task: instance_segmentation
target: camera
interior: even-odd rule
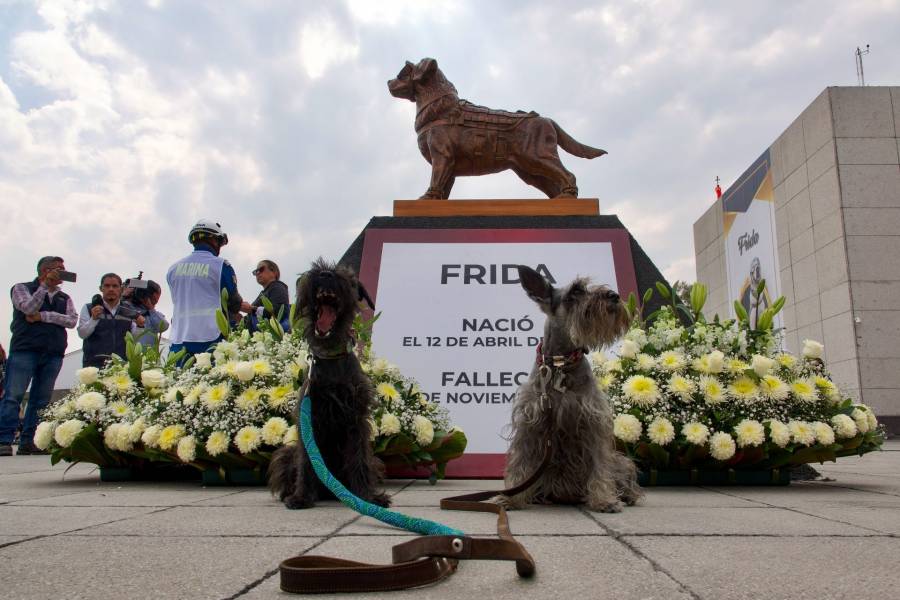
[[[61,281],[70,282],[76,282],[77,274],[73,272],[62,270],[60,270],[56,273]]]

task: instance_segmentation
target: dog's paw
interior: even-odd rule
[[[592,501],[587,503],[587,508],[592,511],[606,513],[617,513],[623,511],[624,505],[621,501],[617,500],[612,502],[594,502]]]
[[[518,501],[514,498],[502,494],[498,494],[485,501],[500,506],[507,510],[516,510],[523,509],[525,506],[524,502]]]
[[[371,503],[382,507],[387,508],[391,506],[391,499],[387,494],[383,493],[379,493],[372,496],[370,500]]]
[[[314,507],[315,503],[313,500],[306,498],[295,496],[288,496],[282,500],[287,508],[293,510],[306,509]]]

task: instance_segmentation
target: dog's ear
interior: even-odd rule
[[[436,71],[437,67],[437,61],[432,58],[425,58],[416,65],[413,77],[413,81],[418,82],[428,77]]]
[[[398,72],[397,79],[400,80],[409,79],[411,75],[415,68],[415,65],[409,61],[406,61],[404,67]]]
[[[371,310],[375,310],[375,306],[373,301],[365,288],[361,282],[357,282],[358,296],[359,301],[365,301]]]
[[[524,265],[518,265],[517,267],[520,283],[527,294],[527,296],[540,305],[545,306],[551,305],[553,297],[553,287],[545,278],[532,268]]]

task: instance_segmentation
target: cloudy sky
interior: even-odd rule
[[[418,197],[427,187],[430,169],[418,152],[412,127],[414,106],[389,96],[385,83],[408,61],[433,56],[463,97],[495,108],[534,110],[555,119],[579,141],[608,150],[610,155],[591,161],[560,154],[577,177],[582,197],[600,197],[601,212],[617,214],[668,278],[694,280],[692,224],[713,201],[714,177],[729,185],[827,85],[856,85],[854,49],[870,43],[865,65],[869,85],[900,84],[900,1],[847,2],[758,0],[753,2],[637,1],[630,2],[354,0],[323,2],[280,0],[131,0],[0,0],[0,286],[31,279],[38,256],[59,253],[81,280],[67,287],[79,307],[94,293],[100,273],[111,271],[163,280],[168,265],[189,251],[185,238],[191,223],[204,216],[219,219],[232,240],[223,253],[237,269],[241,291],[252,298],[259,290],[249,273],[261,257],[276,260],[290,280],[318,255],[338,259],[372,215],[391,215],[392,199]],[[507,174],[457,180],[455,198],[538,198],[542,194]],[[11,305],[0,301],[0,342],[8,346]],[[166,292],[161,309],[172,314]],[[72,333],[70,350],[81,345]]]

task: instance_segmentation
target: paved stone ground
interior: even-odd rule
[[[888,441],[883,452],[816,467],[834,481],[798,483],[787,487],[650,488],[642,505],[614,515],[596,514],[574,507],[540,507],[510,514],[512,528],[536,559],[539,573],[531,580],[519,580],[511,563],[465,562],[455,576],[437,585],[394,595],[418,598],[789,598],[887,598],[900,596],[900,441]],[[283,558],[308,552],[376,562],[388,561],[390,546],[407,537],[401,532],[359,516],[331,501],[309,511],[289,512],[259,488],[204,488],[198,483],[100,483],[97,471],[84,465],[51,467],[46,457],[0,458],[0,598],[38,598],[173,598],[250,599],[294,597],[279,591],[277,565]],[[497,486],[499,482],[445,481],[434,487],[419,481],[392,481],[388,486],[400,511],[440,520],[474,534],[493,534],[494,515],[444,512],[436,508],[440,496]]]

